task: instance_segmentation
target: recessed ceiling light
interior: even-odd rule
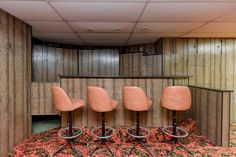
[[[140,30],[144,32],[149,31],[149,28],[148,27],[145,27]]]
[[[122,30],[120,28],[116,28],[115,30],[114,28],[114,32],[120,32]]]
[[[90,32],[94,32],[94,30],[90,28],[88,28],[87,31]]]

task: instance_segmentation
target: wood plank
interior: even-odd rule
[[[215,61],[214,59],[215,65],[214,63],[215,68],[214,75],[215,82],[215,86],[213,87],[217,88],[221,88],[222,70],[221,72],[221,53],[222,49],[221,40],[217,39],[215,39],[215,56],[214,54],[215,58],[214,56]]]
[[[207,90],[202,90],[201,93],[201,100],[200,107],[201,105],[200,109],[201,123],[200,121],[201,125],[201,134],[206,136],[207,134],[207,121],[208,113],[207,115],[208,111],[208,107],[207,107],[209,99],[208,101],[208,94]]]
[[[204,51],[204,39],[198,39],[198,48],[196,56],[196,75],[195,73],[196,77],[195,75],[196,79],[196,85],[201,86],[203,86],[204,88],[205,84],[205,77],[204,73],[205,74],[204,70],[205,64],[204,60],[205,56]]]
[[[216,142],[216,130],[217,116],[216,111],[217,113],[217,109],[216,105],[218,104],[217,100],[217,96],[218,96],[216,92],[209,92],[208,97],[209,95],[208,116],[208,122],[207,127],[208,125],[208,130],[207,135],[210,140],[214,143]]]
[[[39,112],[39,92],[38,94],[39,90],[39,86],[38,83],[31,83],[31,113],[32,115],[40,113]]]
[[[9,122],[8,120],[9,129],[8,127],[9,133],[9,149],[13,148],[15,144],[14,141],[15,128],[14,119],[15,113],[14,112],[15,104],[15,86],[14,63],[14,24],[14,19],[12,16],[8,16],[8,41],[9,45],[8,52],[8,76],[9,81],[8,88],[8,97],[9,97],[8,101],[9,105],[8,110],[8,115]],[[1,40],[3,39],[1,37],[4,37],[5,36],[1,34],[0,37]],[[0,151],[0,155],[4,153],[1,153],[1,149]],[[4,32],[1,30],[0,28],[0,32]],[[4,50],[4,48],[0,48],[3,50]],[[1,143],[0,146],[2,149]],[[1,43],[3,41],[0,41]]]
[[[132,111],[126,109],[125,112],[125,126],[132,126],[133,124],[133,116],[134,116]],[[131,87],[132,83],[132,79],[125,79],[125,85],[129,86],[130,85]]]
[[[48,82],[52,82],[56,80],[57,76],[56,75],[56,66],[55,68],[56,62],[56,48],[52,47],[48,47],[47,50],[47,80]]]
[[[196,77],[195,79],[196,73],[196,65],[195,67],[196,61],[196,56],[197,48],[197,44],[195,39],[189,39],[188,42],[188,74],[189,76],[193,76],[195,77],[190,77],[189,79],[189,83],[192,85],[196,85]]]
[[[125,80],[123,79],[115,79],[115,83],[114,98],[115,100],[119,101],[118,108],[117,106],[116,113],[116,125],[115,125],[116,127],[121,126],[125,126],[125,113],[124,111],[125,109],[123,105],[122,94],[122,88],[125,84]]]
[[[55,61],[56,73],[56,80],[54,80],[58,82],[59,80],[58,74],[59,75],[63,75],[63,49],[59,48],[56,48],[55,52],[56,51]]]
[[[74,82],[74,98],[79,99],[81,99],[81,94],[82,96],[81,89],[82,85],[81,84],[81,80],[77,79],[75,79]],[[74,125],[77,126],[81,127],[82,125],[82,109],[76,109],[73,114],[74,114]],[[87,105],[86,103],[85,105]]]
[[[152,120],[153,114],[153,84],[152,79],[147,79],[146,82],[146,94],[148,99],[152,101],[151,107],[150,108],[147,112],[146,114],[148,115],[146,115],[147,121],[147,127],[149,127],[153,126],[153,118]]]
[[[1,71],[0,80],[1,80],[0,83],[1,88],[0,89],[0,98],[1,103],[0,108],[0,119],[1,123],[0,134],[0,154],[6,154],[8,151],[9,147],[8,138],[9,134],[8,131],[6,136],[6,129],[7,131],[8,129],[8,122],[9,118],[8,113],[8,94],[6,94],[8,90],[8,46],[7,48],[8,43],[7,38],[8,40],[8,33],[7,35],[8,29],[8,25],[7,27],[8,22],[8,18],[7,14],[0,10],[1,21],[0,34],[0,73]],[[17,128],[19,128],[18,125]]]
[[[211,61],[210,63],[211,59],[211,46],[210,44],[211,40],[209,39],[205,39],[205,44],[204,51],[205,59],[204,63],[205,61],[204,65],[205,63],[205,68],[204,73],[205,71],[204,76],[205,74],[204,86],[206,87],[210,87],[211,85],[210,86],[211,72],[210,74],[211,68]]]
[[[81,91],[81,99],[85,100],[85,102],[86,106],[82,108],[82,127],[88,126],[88,117],[87,119],[88,115],[88,107],[89,105],[87,99],[87,79],[81,79],[81,88],[82,86],[80,93]]]
[[[161,113],[162,117],[162,126],[167,126],[168,124],[168,113],[167,109],[163,108],[161,110],[162,115]],[[162,92],[160,93],[163,93],[164,88],[168,86],[168,80],[164,79],[162,81]]]
[[[146,127],[147,125],[147,112],[146,111],[144,112],[140,112],[140,121],[141,125]],[[143,90],[145,94],[147,94],[146,89],[146,79],[138,79],[138,87],[139,87]]]
[[[153,90],[153,94],[152,98],[153,104],[152,106],[153,110],[153,114],[152,112],[153,116],[152,120],[153,122],[153,126],[163,126],[162,119],[162,108],[160,103],[161,99],[160,100],[162,93],[162,89],[163,83],[161,79],[154,79],[152,80]]]
[[[223,113],[222,118],[222,143],[221,143],[223,147],[227,147],[229,146],[230,134],[229,129],[230,131],[230,117],[228,113],[229,110],[230,112],[230,106],[231,96],[230,94],[232,93],[224,93],[223,96],[222,113]]]
[[[22,42],[22,25],[21,21],[17,20],[15,20],[15,56],[14,60],[15,64],[15,77],[17,78],[15,84],[15,92],[16,90],[15,97],[15,103],[16,101],[17,105],[15,105],[15,130],[18,130],[15,133],[15,144],[16,144],[20,143],[24,136],[23,134],[24,130],[24,113],[23,109],[24,103],[24,94],[23,89],[24,91],[23,82],[24,82],[23,77],[23,70],[24,72],[23,65],[23,61]],[[18,132],[21,132],[20,135]]]
[[[112,99],[114,99],[114,80],[112,79],[104,79],[104,81],[103,86],[106,91],[111,98]],[[114,127],[115,125],[115,119],[116,109],[114,110],[106,113],[106,117],[107,125],[110,126]]]
[[[87,114],[88,118],[88,127],[92,127],[93,125],[93,127],[98,125],[97,122],[98,118],[97,120],[97,112],[93,111],[89,106],[88,108],[88,112],[87,110],[88,116]],[[88,79],[87,82],[87,86],[98,86],[98,79]],[[89,103],[88,105],[90,105]]]

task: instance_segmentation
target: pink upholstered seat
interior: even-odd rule
[[[91,108],[92,109],[97,112],[107,112],[111,111],[117,107],[118,105],[118,101],[111,99],[111,98],[108,94],[103,88],[91,86],[88,86],[87,94],[88,98],[88,102]]]
[[[55,86],[52,86],[51,90],[52,92],[53,102],[57,110],[63,112],[73,111],[73,110],[83,107],[85,104],[84,100],[78,99],[73,99],[71,100],[62,88],[59,87],[54,85]]]
[[[138,87],[132,86],[124,86],[122,90],[123,94],[123,102],[126,109],[134,111],[148,111],[152,104],[152,101],[147,98],[146,95],[142,89]]]
[[[163,107],[170,110],[183,111],[188,110],[191,106],[191,94],[189,88],[185,86],[169,86],[164,89],[163,94],[161,99],[161,103],[162,107]]]

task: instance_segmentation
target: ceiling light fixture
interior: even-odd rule
[[[144,32],[150,31],[149,30],[149,28],[147,27],[145,27],[140,30]]]
[[[116,28],[116,30],[115,28],[113,32],[120,32],[122,30],[120,28]]]

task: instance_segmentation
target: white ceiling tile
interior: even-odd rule
[[[69,23],[76,32],[90,33],[93,32],[107,32],[105,33],[119,32],[123,33],[127,32],[131,32],[133,29],[135,25],[135,23],[122,23],[100,22],[71,22]]]
[[[128,43],[128,45],[130,45],[143,44],[148,43],[154,43],[157,39],[161,37],[160,35],[156,34],[133,34],[129,40]]]
[[[236,9],[233,10],[222,16],[216,19],[215,21],[221,21],[224,22],[222,21],[231,22],[236,21]]]
[[[124,22],[128,21],[129,22],[136,21],[138,18],[141,12],[144,7],[144,3],[130,3],[126,2],[126,3],[117,2],[113,3],[109,2],[51,2],[52,6],[67,20],[70,21],[75,21],[77,20],[87,22],[87,21],[100,22],[114,21],[115,22]]]
[[[198,33],[236,33],[236,22],[209,22],[209,23],[193,31],[193,32]]]
[[[34,32],[61,32],[59,33],[73,32],[71,28],[64,22],[53,22],[37,21],[25,21],[32,26],[33,33]]]
[[[125,45],[126,41],[128,40],[129,34],[127,33],[80,33],[78,34],[85,43],[91,45],[93,44],[98,45],[104,45],[105,47],[106,43],[108,45]]]
[[[33,32],[33,37],[40,39],[40,40],[53,42],[69,44],[74,44],[72,43],[81,45],[83,44],[81,40],[73,33],[57,33],[41,32]]]
[[[204,24],[205,23],[138,23],[135,30],[135,33],[148,33],[165,34],[182,34],[190,31]]]
[[[212,20],[217,17],[236,7],[236,3],[193,3],[195,2],[189,3],[177,3],[171,2],[173,3],[149,3],[146,8],[141,19],[141,21],[146,22],[203,22]]]
[[[47,2],[39,1],[0,1],[0,8],[15,16],[22,20],[47,20],[58,21],[62,19],[56,14],[56,13],[48,4]]]

